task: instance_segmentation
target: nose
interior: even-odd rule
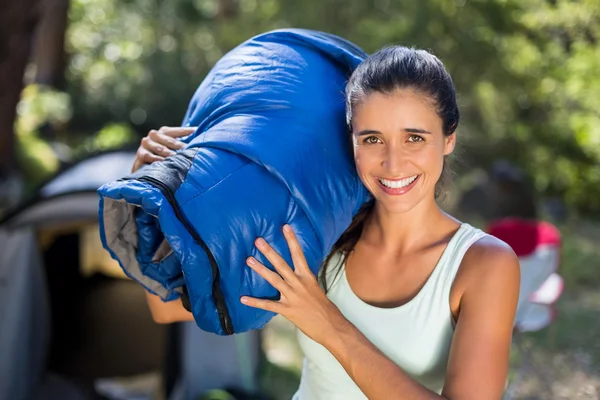
[[[386,149],[382,163],[384,168],[390,176],[390,177],[394,177],[401,173],[402,166],[406,161],[401,148],[396,145],[388,145]]]

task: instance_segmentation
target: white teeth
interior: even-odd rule
[[[379,180],[384,186],[395,189],[404,187],[409,185],[415,181],[418,176],[419,175],[415,175],[415,176],[410,177],[400,180],[394,181],[383,179],[380,178]]]

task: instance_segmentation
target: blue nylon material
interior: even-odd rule
[[[356,174],[351,154],[350,140],[345,123],[344,87],[350,73],[366,56],[358,47],[338,37],[315,31],[288,29],[269,32],[248,40],[224,56],[202,82],[191,101],[183,123],[199,129],[186,140],[187,148],[197,148],[192,164],[175,193],[178,208],[209,248],[218,265],[220,276],[219,282],[236,333],[260,328],[272,318],[272,313],[244,306],[239,301],[240,296],[247,295],[264,298],[277,298],[277,291],[245,265],[245,259],[251,255],[270,266],[252,244],[258,236],[265,238],[291,264],[291,259],[280,228],[288,222],[295,230],[312,271],[316,274],[323,260],[369,195]],[[172,207],[158,189],[136,179],[145,174],[164,177],[164,173],[156,173],[158,166],[154,164],[144,168],[129,179],[112,182],[99,188],[101,221],[105,199],[121,200],[142,207],[136,217],[139,244],[135,256],[146,275],[172,291],[185,281],[197,326],[207,331],[224,335],[212,295],[213,273],[206,254],[176,217]],[[163,260],[152,260],[164,236],[174,252]],[[106,229],[116,229],[103,220],[100,231],[104,246],[126,267],[106,242]],[[178,293],[171,291],[166,299],[176,298]]]

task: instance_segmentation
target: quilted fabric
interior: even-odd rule
[[[278,292],[244,263],[250,254],[269,266],[253,244],[256,237],[263,237],[292,264],[281,229],[286,222],[296,231],[312,272],[316,274],[329,251],[369,195],[355,172],[345,119],[344,88],[350,72],[367,56],[358,47],[336,36],[315,31],[288,29],[265,33],[243,43],[224,56],[202,82],[191,101],[183,123],[199,128],[186,141],[187,147],[162,162],[152,164],[123,179],[106,184],[99,189],[101,233],[103,244],[128,275],[165,300],[183,296],[201,329],[223,335],[260,328],[272,318],[273,313],[244,306],[238,299],[243,295],[277,299]]]

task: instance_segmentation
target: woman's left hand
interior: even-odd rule
[[[277,273],[271,270],[252,257],[247,258],[247,265],[261,276],[280,292],[280,300],[276,301],[260,299],[245,296],[240,299],[243,304],[281,314],[311,339],[323,345],[329,340],[333,339],[336,330],[341,329],[348,323],[339,310],[327,297],[308,266],[302,250],[294,233],[289,225],[285,225],[283,231],[290,251],[294,266],[293,270],[279,254],[262,238],[257,239],[255,243],[258,249],[269,261],[274,267]]]

